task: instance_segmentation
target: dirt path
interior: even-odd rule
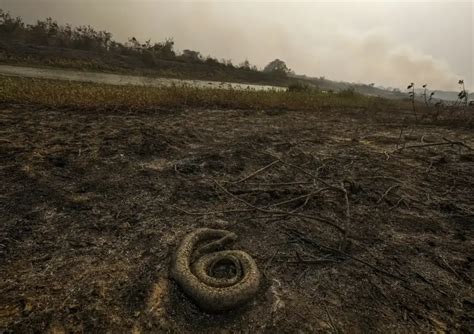
[[[189,110],[134,113],[46,109],[6,105],[0,109],[0,206],[2,214],[0,228],[0,327],[15,332],[47,331],[96,332],[154,332],[167,330],[173,332],[241,332],[338,332],[473,331],[474,299],[473,289],[474,153],[458,146],[443,145],[392,152],[398,142],[399,121],[388,118],[381,123],[356,110],[349,112],[330,110],[320,113],[300,112]],[[265,277],[256,300],[237,311],[213,316],[200,311],[167,276],[171,253],[184,234],[197,227],[220,227],[233,231],[240,237],[237,246],[253,256]],[[443,137],[474,145],[472,130],[426,125],[411,134],[407,146],[438,142]],[[295,211],[298,215],[277,215],[262,211],[210,212],[251,208],[236,197],[264,210]],[[328,220],[347,230],[347,242],[341,245],[341,232],[321,221]],[[278,159],[282,159],[255,176],[232,184]],[[343,187],[347,192],[347,203],[344,195],[333,187]],[[216,186],[217,180],[232,196]]]

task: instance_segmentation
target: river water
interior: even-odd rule
[[[0,75],[11,76],[16,76],[36,78],[89,82],[117,85],[138,85],[158,87],[177,85],[188,85],[201,88],[210,88],[229,89],[227,88],[240,89],[269,90],[273,89],[278,90],[282,90],[286,88],[276,86],[223,82],[196,80],[186,80],[166,78],[147,77],[143,76],[127,75],[93,72],[45,68],[25,67],[21,66],[0,65]]]

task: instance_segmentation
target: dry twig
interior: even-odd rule
[[[396,184],[391,186],[383,193],[383,194],[379,199],[377,202],[378,205],[392,190],[398,187],[400,187],[400,184]]]
[[[215,184],[222,190],[227,194],[238,201],[257,211],[271,214],[287,216],[293,216],[317,221],[325,224],[331,226],[336,229],[342,234],[346,234],[346,230],[334,222],[322,217],[306,215],[297,213],[280,210],[270,210],[261,208],[254,205],[235,195],[229,191],[219,183],[214,180]]]
[[[191,211],[175,206],[162,204],[164,206],[168,208],[175,209],[173,210],[179,211],[188,215],[199,216],[212,215],[216,214],[231,213],[250,212],[255,210],[247,209],[233,209],[217,211],[207,211],[203,212]]]
[[[345,213],[345,225],[344,227],[345,231],[342,242],[340,246],[343,247],[345,245],[347,237],[347,230],[349,227],[351,218],[350,209],[350,205],[348,195],[348,193],[344,186],[344,184],[345,183],[341,182],[341,188],[344,192],[345,208],[346,208]]]
[[[366,261],[353,256],[341,250],[326,246],[319,243],[310,238],[306,237],[299,232],[292,229],[286,229],[290,231],[289,235],[298,239],[314,247],[319,248],[325,249],[348,258],[365,265],[377,272],[381,273],[389,277],[397,279],[407,283],[407,281],[405,278],[389,272],[369,263]]]
[[[278,159],[269,164],[255,171],[243,178],[236,181],[230,182],[225,182],[228,183],[235,184],[240,183],[249,179],[253,177],[271,167],[281,161]]]
[[[287,200],[270,205],[269,207],[274,207],[279,206],[285,204],[291,203],[295,201],[297,201],[301,199],[305,199],[306,198],[307,200],[311,197],[324,191],[329,190],[331,189],[329,188],[323,188],[319,189],[310,193],[303,195]]]
[[[471,147],[464,143],[460,141],[455,141],[449,140],[443,137],[443,139],[446,141],[442,142],[423,144],[413,145],[400,147],[393,151],[393,153],[402,151],[405,149],[411,149],[422,148],[438,146],[451,145],[458,145],[463,147],[469,150],[473,150]]]

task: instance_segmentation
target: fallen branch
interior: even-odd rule
[[[469,150],[473,150],[473,148],[472,148],[466,144],[460,141],[452,141],[444,137],[443,136],[443,140],[444,140],[450,143],[455,145],[459,145],[464,147],[468,149]]]
[[[364,179],[382,179],[391,180],[399,183],[403,183],[402,181],[396,178],[387,176],[371,176],[367,177],[364,177]]]
[[[326,306],[324,306],[324,309],[328,317],[329,321],[329,323],[334,333],[339,333],[340,331],[334,322],[334,321]]]
[[[346,243],[347,234],[347,230],[350,224],[351,218],[350,209],[350,205],[348,195],[348,193],[344,186],[344,182],[341,182],[341,188],[344,192],[345,208],[346,208],[345,213],[345,225],[344,227],[345,231],[342,242],[340,245],[340,247],[344,247]]]
[[[235,209],[216,211],[209,211],[205,212],[191,211],[175,206],[162,204],[164,206],[168,208],[175,209],[173,210],[179,211],[188,215],[199,216],[211,215],[216,214],[231,213],[250,212],[255,210],[247,209]]]
[[[303,204],[299,206],[293,210],[291,212],[293,213],[303,208],[307,205],[309,201],[313,196],[308,196]]]
[[[264,266],[263,271],[264,276],[268,279],[267,270],[268,268],[271,264],[273,260],[280,250],[281,248],[281,244],[275,251],[274,253]]]
[[[393,151],[393,153],[402,151],[405,149],[411,149],[422,148],[438,146],[451,145],[458,145],[463,147],[469,150],[473,150],[471,147],[460,141],[452,141],[445,138],[442,138],[446,141],[442,142],[433,143],[425,144],[413,145],[401,147]]]
[[[330,190],[330,188],[323,188],[319,189],[310,193],[296,197],[292,199],[287,200],[277,203],[271,205],[268,207],[272,207],[279,206],[285,204],[292,203],[292,202],[300,200],[300,199],[309,198],[326,190]]]
[[[218,187],[227,194],[238,201],[257,211],[276,215],[289,216],[293,216],[317,221],[333,227],[338,230],[341,234],[345,235],[346,233],[345,229],[341,227],[337,224],[327,219],[320,217],[301,214],[279,210],[270,210],[261,208],[254,205],[235,195],[229,191],[219,183],[215,180],[213,180]]]
[[[242,182],[251,178],[271,167],[281,161],[278,159],[269,164],[255,171],[243,178],[239,180],[231,182],[225,182],[227,183],[236,184]]]
[[[402,202],[404,203],[407,208],[408,206],[405,201],[404,197],[400,197],[400,198],[397,202],[397,203],[390,207],[389,210],[390,211],[398,207]]]
[[[244,184],[246,185],[263,186],[271,187],[272,186],[284,186],[301,185],[305,185],[314,184],[314,182],[291,182],[273,183],[260,183],[252,182],[248,182]]]
[[[314,183],[317,181],[321,183],[332,190],[334,190],[340,192],[344,192],[344,190],[339,187],[335,186],[330,184],[324,180],[316,176],[302,168],[296,165],[280,160],[283,164],[296,169],[309,176],[312,178]]]
[[[322,248],[338,254],[346,257],[363,264],[367,266],[375,271],[383,274],[389,277],[394,278],[400,280],[404,282],[409,282],[405,278],[389,272],[369,263],[367,261],[360,259],[340,250],[320,244],[313,240],[304,236],[298,231],[293,230],[288,228],[289,236],[297,238],[305,243],[317,248]]]
[[[396,184],[394,185],[393,185],[387,189],[379,199],[377,202],[378,205],[392,190],[398,187],[400,187],[400,184]]]
[[[279,160],[282,164],[293,168],[298,170],[308,176],[312,178],[314,184],[315,184],[317,180],[327,187],[333,190],[341,192],[345,191],[339,187],[330,184],[324,180],[316,176],[302,168],[301,167],[285,161],[281,159],[281,158],[270,153],[263,151],[259,151],[262,153],[270,156],[274,158]]]

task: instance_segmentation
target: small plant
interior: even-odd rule
[[[412,107],[415,119],[417,121],[418,119],[415,107],[415,84],[412,82],[407,86],[408,94],[410,98],[412,105]]]
[[[423,93],[424,101],[426,106],[428,106],[430,105],[434,95],[435,95],[435,91],[433,91],[429,94],[429,98],[428,95],[428,91],[427,84],[425,84],[422,86],[424,90]]]
[[[435,95],[435,91],[432,91],[430,94],[428,101],[430,104],[432,100],[434,95]]]
[[[461,91],[458,94],[458,100],[456,101],[456,105],[457,104],[459,100],[459,104],[461,104],[464,102],[465,106],[469,105],[468,104],[468,94],[465,89],[464,82],[462,79],[458,81],[458,83],[461,87]]]
[[[427,94],[427,84],[425,84],[422,86],[424,90],[423,91],[423,95],[425,104],[428,105]]]

